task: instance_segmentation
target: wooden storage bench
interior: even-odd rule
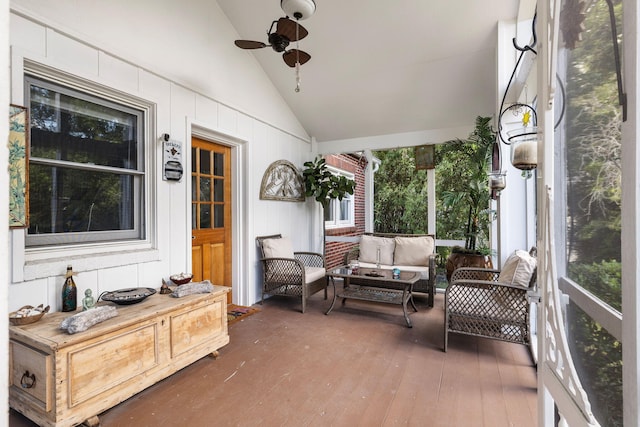
[[[118,316],[98,324],[85,331],[71,335],[59,328],[61,321],[71,314],[58,312],[46,315],[41,321],[29,325],[9,327],[10,343],[9,405],[41,426],[74,426],[84,422],[90,425],[100,424],[97,415],[207,355],[217,356],[217,350],[229,342],[226,308],[227,287],[215,286],[214,292],[177,298],[157,293],[136,304],[118,306]]]

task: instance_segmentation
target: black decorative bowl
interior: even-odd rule
[[[156,290],[152,288],[147,288],[142,287],[138,288],[130,288],[113,291],[105,292],[100,296],[100,299],[122,305],[129,305],[141,302],[148,297],[156,293]]]
[[[187,273],[181,273],[179,274],[175,274],[170,276],[170,280],[177,285],[182,285],[188,283],[192,280],[193,276],[193,274]]]

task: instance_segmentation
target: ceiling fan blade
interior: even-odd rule
[[[245,49],[257,49],[267,47],[268,45],[262,42],[249,40],[235,40],[235,45],[240,48]]]
[[[278,20],[276,29],[276,33],[287,38],[290,41],[295,41],[300,40],[307,36],[308,32],[303,26],[288,18],[284,17]],[[296,34],[296,25],[298,27],[298,31]]]
[[[312,58],[309,54],[303,51],[295,49],[291,49],[283,53],[283,59],[286,64],[291,67],[295,67],[296,61],[298,61],[302,65],[309,61]]]

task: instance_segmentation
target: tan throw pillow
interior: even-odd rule
[[[537,259],[524,250],[516,250],[513,254],[508,257],[499,275],[498,281],[502,283],[506,283],[519,286],[524,288],[528,288],[537,264]]]
[[[421,236],[419,237],[395,237],[395,242],[394,265],[405,266],[428,266],[429,260],[429,256],[434,253],[434,242],[432,236]]]
[[[393,264],[393,260],[395,245],[394,239],[390,238],[365,235],[362,235],[360,241],[360,249],[359,260],[363,262],[373,263],[377,263],[377,250],[380,249],[380,264],[391,266]]]
[[[292,259],[294,258],[294,254],[291,241],[288,238],[285,237],[281,238],[264,239],[262,244],[265,258],[287,258]]]

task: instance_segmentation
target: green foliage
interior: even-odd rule
[[[593,262],[605,259],[620,259],[621,219],[621,111],[619,105],[608,9],[606,2],[595,2],[589,7],[585,23],[589,30],[582,33],[584,38],[569,56],[569,66],[567,72],[567,148],[568,216],[571,222],[568,231],[569,253],[582,263]],[[622,23],[621,1],[614,1],[617,22]],[[618,35],[622,33],[618,27]]]
[[[309,161],[304,163],[303,177],[305,186],[305,195],[308,197],[314,197],[316,201],[322,204],[323,209],[327,207],[331,199],[335,199],[342,200],[348,194],[353,194],[355,189],[355,181],[341,175],[335,175],[329,171],[326,164],[326,160],[319,155],[314,161]]]
[[[622,298],[621,293],[621,263],[618,261],[602,261],[599,263],[585,264],[573,263],[569,265],[569,274],[572,279],[612,307],[621,312],[621,302]]]
[[[436,189],[437,235],[450,239],[465,239],[469,250],[474,253],[478,253],[488,246],[489,226],[493,214],[489,209],[490,192],[487,182],[487,174],[492,145],[497,136],[490,125],[490,117],[477,117],[475,130],[464,140],[459,139],[436,146]],[[374,214],[375,230],[379,232],[406,233],[427,233],[427,171],[415,169],[414,148],[402,148],[394,150],[375,152],[376,157],[381,158],[381,165],[375,177]]]
[[[614,338],[601,326],[588,317],[585,313],[574,307],[568,318],[570,333],[571,353],[579,372],[588,373],[581,376],[581,380],[590,397],[594,412],[602,425],[621,426],[622,406],[622,352],[621,343]],[[584,264],[573,263],[569,265],[570,275],[575,281],[616,310],[621,311],[621,266],[619,261],[601,261],[600,263]]]
[[[415,170],[415,163],[414,152],[412,148],[402,148],[394,150],[375,152],[375,156],[381,159],[381,165],[375,176],[374,215],[374,227],[377,232],[400,233],[410,233],[423,234],[427,232],[427,183],[426,170]]]
[[[475,130],[464,140],[458,139],[450,141],[436,147],[436,164],[437,188],[440,193],[441,209],[439,219],[443,218],[445,222],[439,223],[437,235],[444,235],[452,239],[465,238],[465,249],[473,252],[480,246],[488,246],[489,225],[492,218],[492,213],[489,208],[490,204],[490,191],[487,177],[493,144],[496,139],[496,134],[490,125],[491,117],[476,117]],[[466,218],[466,223],[462,224],[459,218]]]

